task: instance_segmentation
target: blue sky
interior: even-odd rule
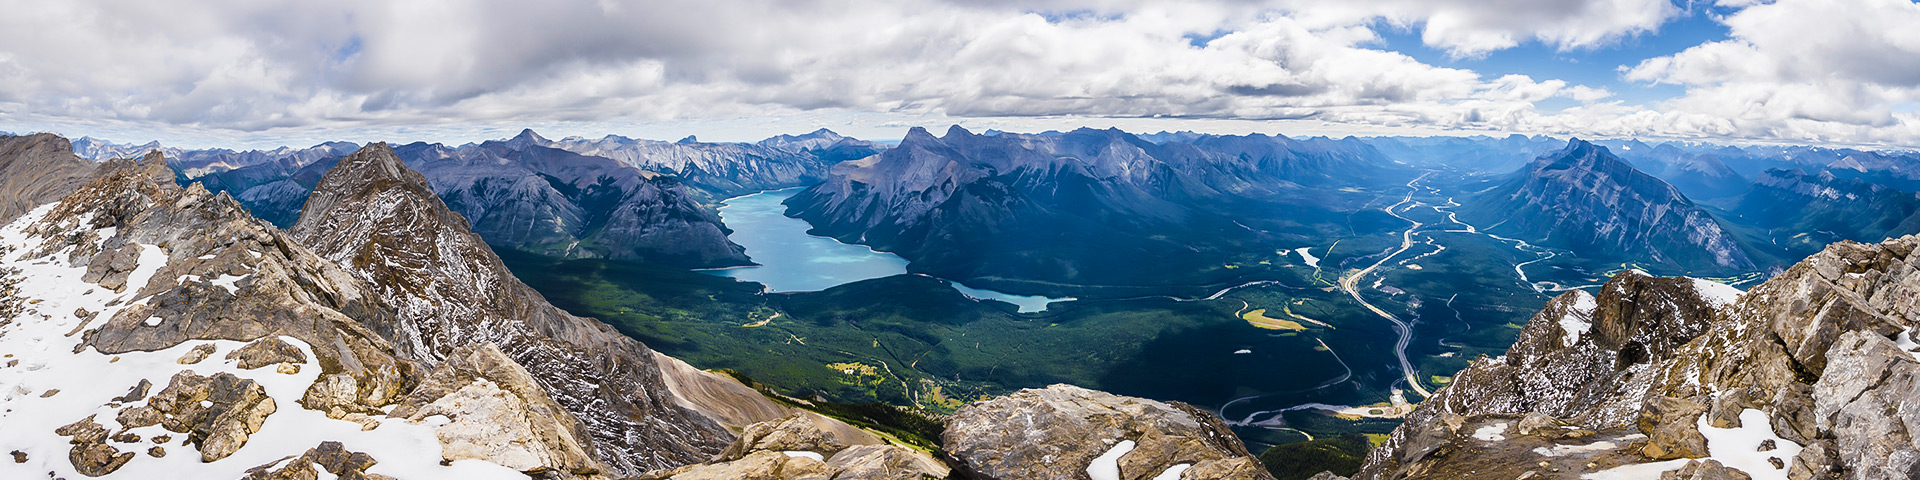
[[[835,0],[816,2],[757,0],[512,1],[344,0],[336,2],[79,0],[47,4],[0,0],[18,8],[0,20],[0,131],[47,131],[133,143],[155,140],[181,147],[263,148],[333,140],[462,142],[503,137],[530,126],[550,136],[615,134],[663,139],[749,140],[825,127],[866,138],[897,138],[912,126],[1034,131],[1081,127],[1302,135],[1437,134],[1538,134],[1747,143],[1789,143],[1904,148],[1920,143],[1920,44],[1912,35],[1920,7],[1910,0],[1515,0]]]

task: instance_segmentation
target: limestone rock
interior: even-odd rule
[[[57,200],[78,188],[97,166],[75,155],[69,141],[57,135],[43,133],[23,136],[0,137],[0,222],[10,222],[35,207]]]
[[[141,379],[135,386],[130,389],[128,393],[120,397],[116,397],[111,401],[122,403],[129,403],[145,399],[152,385],[151,382],[145,379]]]
[[[1701,458],[1707,456],[1706,440],[1697,427],[1699,417],[1708,410],[1708,406],[1697,400],[1662,397],[1650,398],[1641,414],[1639,425],[1642,432],[1648,436],[1648,442],[1641,452],[1650,459]]]
[[[1253,457],[1223,423],[1209,413],[1189,406],[1121,396],[1065,385],[1056,385],[1043,389],[1027,389],[1010,395],[969,405],[952,414],[941,442],[947,451],[957,458],[974,477],[985,479],[1080,478],[1091,461],[1122,441],[1135,441],[1136,449],[1118,459],[1122,476],[1129,479],[1155,475],[1177,464],[1199,465],[1205,462]],[[1261,469],[1254,478],[1271,478]]]
[[[266,418],[277,410],[277,404],[257,382],[222,373],[207,378],[188,371],[174,376],[167,387],[153,397],[148,406],[132,407],[122,411],[120,416],[139,424],[157,419],[162,426],[174,432],[187,433],[189,442],[199,448],[203,461],[210,462],[225,458],[246,444],[250,436],[258,430]]]
[[[92,477],[98,477],[113,473],[122,467],[135,456],[135,452],[121,452],[113,446],[101,443],[91,443],[74,446],[70,453],[69,460],[78,472],[84,475]]]
[[[249,469],[243,480],[314,480],[321,474],[315,467],[322,468],[340,480],[392,480],[387,477],[375,474],[368,474],[365,470],[378,463],[367,453],[346,451],[340,442],[327,441],[297,457],[291,457]],[[269,468],[275,465],[282,465],[277,469]]]
[[[202,344],[194,347],[176,361],[180,364],[196,364],[204,360],[217,350],[212,344]]]
[[[847,444],[839,440],[837,435],[820,429],[809,417],[794,415],[780,420],[758,423],[746,427],[728,448],[715,457],[715,461],[722,462],[740,459],[753,452],[765,450],[776,451],[801,451],[814,452],[826,457],[831,457],[847,448]]]
[[[224,359],[231,360],[238,360],[240,368],[249,370],[275,364],[290,363],[297,364],[306,362],[306,357],[300,349],[282,340],[278,336],[261,338],[229,353]]]
[[[1920,419],[1920,353],[1904,349],[1920,321],[1920,257],[1914,256],[1920,237],[1908,236],[1873,245],[1839,242],[1736,297],[1720,287],[1688,279],[1656,279],[1632,272],[1613,278],[1596,298],[1592,346],[1556,331],[1579,293],[1557,298],[1527,326],[1505,358],[1477,360],[1406,419],[1383,446],[1371,453],[1356,478],[1371,480],[1447,473],[1428,468],[1442,463],[1486,465],[1532,458],[1516,449],[1463,449],[1434,435],[1454,415],[1481,412],[1535,412],[1578,426],[1592,427],[1629,421],[1648,438],[1623,444],[1608,455],[1628,450],[1641,459],[1700,458],[1708,452],[1698,424],[1722,428],[1743,427],[1740,415],[1749,410],[1762,411],[1779,440],[1802,446],[1797,456],[1769,461],[1795,479],[1902,479],[1920,475]],[[1672,473],[1673,478],[1723,478],[1733,471],[1704,460]],[[1548,384],[1547,378],[1560,379],[1568,388]],[[1628,457],[1614,464],[1642,463]],[[1720,295],[1697,293],[1719,289]]]
[[[529,372],[509,358],[493,343],[460,347],[390,414],[418,422],[433,416],[445,416],[452,421],[435,429],[446,460],[480,459],[523,471],[554,470],[583,475],[601,473],[606,470],[589,451],[590,441],[583,425],[546,394]]]
[[[724,448],[733,436],[713,420],[678,404],[664,385],[650,348],[598,321],[576,317],[556,308],[510,273],[485,241],[471,232],[469,222],[436,196],[426,178],[402,163],[390,146],[376,142],[339,161],[316,185],[300,218],[289,232],[295,241],[372,287],[368,293],[397,308],[392,322],[371,326],[404,356],[430,364],[453,361],[462,347],[492,343],[527,370],[541,372],[536,386],[569,416],[584,424],[577,444],[590,450],[593,460],[612,473],[631,474],[706,460]],[[443,385],[445,392],[456,391],[471,381]],[[511,383],[487,377],[511,392]]]
[[[837,480],[920,480],[924,478],[946,478],[950,469],[928,457],[906,448],[893,445],[859,445],[845,449],[827,459],[827,464],[835,473],[833,478]]]
[[[108,431],[102,426],[93,421],[95,416],[90,416],[55,430],[55,434],[70,437],[70,443],[74,444],[69,455],[69,461],[79,473],[92,477],[97,477],[113,473],[133,458],[134,452],[120,452],[117,448],[105,443],[108,438]],[[26,454],[15,452],[16,461],[24,461]]]
[[[1696,460],[1690,461],[1680,469],[1666,472],[1660,476],[1660,480],[1751,480],[1750,476],[1744,472],[1725,466],[1718,461],[1709,459],[1710,460]]]
[[[770,451],[758,451],[736,460],[718,463],[694,465],[667,471],[643,474],[634,480],[834,480],[831,469],[827,464],[815,459],[802,456],[791,456],[783,453]]]

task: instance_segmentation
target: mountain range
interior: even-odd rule
[[[1560,151],[1547,153],[1469,201],[1460,211],[1461,218],[1486,230],[1532,242],[1569,249],[1591,258],[1646,262],[1690,271],[1722,273],[1755,269],[1756,262],[1712,214],[1694,204],[1678,189],[1616,157],[1606,148],[1576,139]]]
[[[699,268],[747,265],[751,261],[725,237],[727,232],[709,205],[713,200],[746,192],[798,186],[815,180],[835,158],[870,155],[882,146],[821,130],[801,136],[779,136],[754,144],[643,141],[611,136],[595,141],[573,138],[552,142],[527,129],[513,138],[452,147],[425,143],[402,144],[394,149],[409,166],[427,174],[437,195],[472,222],[472,226],[488,243],[531,252],[581,258],[617,258]],[[168,158],[183,183],[203,183],[210,191],[231,193],[256,216],[289,228],[315,185],[353,144],[329,143],[305,149],[235,152],[219,150],[177,152]]]
[[[696,265],[705,260],[660,254],[709,237],[648,236],[725,234],[703,196],[679,177],[557,147],[527,131],[513,139],[460,146],[369,144],[337,157],[274,159],[213,173],[227,191],[187,181],[163,151],[96,162],[78,157],[72,143],[51,134],[0,137],[0,380],[2,477],[250,478],[1024,479],[1029,478],[1273,479],[1269,464],[1303,457],[1251,454],[1228,422],[1204,408],[1055,384],[974,400],[940,418],[886,406],[849,406],[789,397],[737,375],[704,371],[651,349],[612,326],[560,310],[507,270],[495,249],[541,249],[562,242],[632,242],[640,259]],[[1351,471],[1354,478],[1911,478],[1920,468],[1920,440],[1913,439],[1920,358],[1912,338],[1920,281],[1913,257],[1920,236],[1864,243],[1839,239],[1745,292],[1716,282],[1623,269],[1603,285],[1561,293],[1524,324],[1504,356],[1479,356],[1416,407]],[[795,214],[849,241],[896,249],[927,273],[1076,282],[1104,274],[1136,281],[1213,281],[1242,273],[1212,266],[1253,250],[1265,255],[1310,235],[1325,218],[1426,219],[1408,203],[1429,178],[1366,140],[1169,134],[1148,139],[1113,130],[978,135],[956,127],[940,138],[916,128],[895,148],[836,164],[788,205]],[[1574,140],[1505,174],[1465,177],[1477,188],[1457,212],[1469,225],[1606,260],[1709,273],[1758,269],[1774,258],[1753,243],[1759,228],[1827,231],[1836,238],[1896,236],[1913,227],[1915,196],[1875,179],[1900,178],[1900,162],[1829,162],[1817,170],[1766,170],[1724,210],[1694,202],[1678,187],[1593,143]],[[253,215],[231,187],[265,179],[301,194],[287,230]]]
[[[1118,130],[1082,129],[1064,133],[978,135],[954,125],[942,138],[916,127],[897,146],[881,154],[835,165],[826,181],[803,190],[787,201],[789,215],[810,221],[815,233],[896,253],[910,260],[909,270],[1018,290],[1035,288],[1032,283],[1102,285],[1205,284],[1228,280],[1246,274],[1221,267],[1225,259],[1241,259],[1245,252],[1270,252],[1285,237],[1240,211],[1274,208],[1274,204],[1317,205],[1323,191],[1412,177],[1410,170],[1393,163],[1359,139],[1294,139],[1276,136],[1196,136],[1188,142],[1154,143]],[[1124,259],[1155,258],[1148,265]]]
[[[43,149],[7,149],[0,170],[8,178],[40,178],[32,187],[3,190],[8,205],[47,199],[1,228],[0,346],[9,360],[0,373],[7,433],[0,442],[12,455],[0,472],[12,477],[355,478],[823,478],[907,480],[950,475],[949,462],[832,418],[794,407],[808,402],[765,394],[728,376],[693,369],[599,323],[559,311],[508,273],[483,241],[386,144],[371,144],[342,159],[322,177],[294,229],[286,232],[250,216],[235,199],[194,185],[178,186],[161,153],[94,164],[74,157],[64,139],[47,135],[0,140]],[[1061,386],[980,403],[958,413],[944,439],[955,463],[982,478],[1030,478],[1033,472],[1069,472],[1123,442],[1156,458],[1130,461],[1127,468],[1190,472],[1190,478],[1272,479],[1212,414],[1190,407]],[[1044,427],[1012,438],[1007,412],[1021,412]]]

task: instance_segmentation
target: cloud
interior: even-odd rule
[[[1534,41],[1565,50],[1596,48],[1653,30],[1682,12],[1667,0],[1215,0],[1173,3],[1126,0],[793,0],[507,1],[346,0],[331,2],[261,0],[0,2],[11,14],[0,18],[0,111],[12,124],[73,125],[114,130],[262,132],[349,130],[426,131],[435,126],[583,123],[613,124],[690,122],[842,112],[842,118],[1063,118],[1311,119],[1350,125],[1504,129],[1640,128],[1640,120],[1605,119],[1603,112],[1640,118],[1648,113],[1602,107],[1613,95],[1606,88],[1517,75],[1488,78],[1469,70],[1434,66],[1379,47],[1382,28],[1419,28],[1423,42],[1457,56],[1473,56]],[[1556,98],[1574,101],[1577,114],[1542,114],[1534,104]],[[1672,73],[1635,78],[1690,83],[1694,60]],[[1803,116],[1841,118],[1862,110],[1824,112],[1803,104]],[[1856,88],[1857,101],[1869,102],[1883,92]]]
[[[1906,0],[1783,0],[1771,3],[1733,2],[1744,8],[1720,20],[1730,29],[1730,39],[1698,45],[1670,56],[1648,59],[1627,70],[1623,76],[1631,81],[1685,86],[1686,94],[1658,105],[1676,122],[1668,128],[1681,133],[1699,133],[1823,142],[1910,143],[1917,128],[1914,113],[1895,109],[1920,99],[1920,29],[1920,5]]]

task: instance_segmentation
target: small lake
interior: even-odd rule
[[[847,244],[831,238],[810,235],[806,233],[811,227],[806,221],[785,216],[783,201],[800,192],[800,188],[764,192],[730,199],[718,209],[724,224],[734,232],[728,238],[746,249],[746,253],[758,266],[703,271],[707,273],[763,284],[771,292],[796,292],[817,291],[862,280],[905,274],[908,261],[894,254],[875,251],[863,245]],[[1044,311],[1049,303],[1073,299],[1024,296],[967,287],[956,282],[947,282],[970,297],[1003,301],[1017,305],[1022,313]]]

